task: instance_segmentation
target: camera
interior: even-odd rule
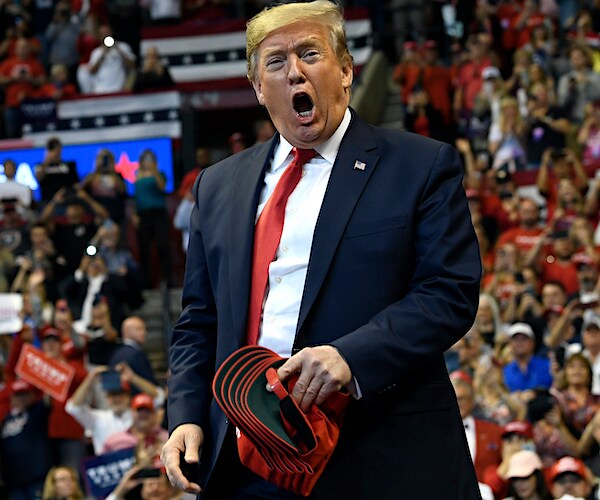
[[[109,370],[101,373],[101,383],[102,387],[105,391],[109,393],[120,392],[122,388],[121,379],[120,375],[117,371],[113,370]]]
[[[564,151],[560,150],[553,150],[550,155],[550,159],[554,162],[562,160],[566,158],[566,155]]]
[[[110,47],[114,46],[115,42],[114,38],[113,37],[109,35],[104,38],[103,43],[106,47],[110,48]]]
[[[158,468],[144,468],[135,473],[132,477],[132,479],[156,478],[160,477],[161,470]]]
[[[105,173],[107,173],[109,169],[110,159],[108,155],[104,154],[102,157],[101,162],[99,168],[100,172]]]
[[[92,257],[96,255],[98,251],[98,249],[95,245],[91,244],[87,246],[86,251],[86,255]]]
[[[105,332],[103,328],[98,326],[97,327],[91,326],[90,325],[87,329],[87,335],[91,340],[100,339],[104,336]]]

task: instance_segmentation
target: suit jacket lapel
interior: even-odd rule
[[[315,230],[304,290],[296,333],[300,332],[307,315],[314,303],[319,292],[350,217],[359,198],[379,160],[376,144],[366,123],[353,112],[352,121],[343,140],[332,171]]]
[[[231,205],[231,218],[227,222],[229,226],[229,285],[234,331],[230,333],[235,337],[239,347],[244,346],[246,335],[246,322],[248,309],[255,217],[261,191],[263,187],[265,171],[272,157],[274,147],[278,144],[280,137],[276,134],[272,140],[257,148],[252,157],[248,161],[239,164],[233,183]]]

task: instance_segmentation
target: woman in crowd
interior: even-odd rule
[[[78,473],[73,468],[66,466],[57,466],[51,468],[48,473],[45,480],[43,489],[42,500],[80,500],[86,498],[80,487]]]
[[[535,447],[545,467],[549,467],[558,459],[566,455],[579,456],[578,439],[571,433],[564,420],[558,400],[555,396],[561,397],[554,391],[540,390],[528,404],[528,419],[533,425],[533,431]]]
[[[521,117],[519,110],[518,102],[513,96],[508,96],[501,99],[500,106],[500,117],[498,125],[492,124],[489,134],[489,153],[494,156],[492,167],[498,169],[504,165],[508,165],[509,171],[523,170],[526,162],[525,147],[524,148],[525,125]]]
[[[587,110],[586,117],[583,124],[578,133],[577,140],[583,151],[583,165],[600,168],[600,99],[597,99],[588,105]]]
[[[596,412],[600,407],[600,397],[591,394],[592,374],[592,368],[588,359],[582,353],[577,353],[572,355],[566,360],[564,368],[564,374],[566,386],[560,393],[559,402],[564,422],[576,438],[579,438],[593,417]]]
[[[169,231],[169,218],[166,205],[166,179],[163,173],[159,171],[156,155],[152,150],[147,149],[142,152],[139,159],[139,168],[136,173],[135,190],[135,197],[136,213],[134,219],[134,224],[137,228],[137,237],[141,268],[144,278],[146,288],[152,288],[152,270],[150,260],[152,242],[156,244],[163,279],[167,286],[170,287],[170,264],[169,241],[168,235]]]
[[[498,304],[495,298],[491,294],[483,293],[479,295],[479,304],[475,320],[475,325],[479,331],[484,341],[491,347],[493,347],[498,337],[502,332],[502,324],[500,316],[500,312]]]
[[[95,169],[82,180],[81,187],[85,190],[99,203],[106,209],[112,221],[118,224],[123,222],[125,215],[125,208],[126,188],[124,180],[122,176],[115,168],[115,159],[113,153],[107,149],[101,149],[95,159]]]
[[[547,488],[542,471],[543,466],[539,456],[535,452],[527,450],[523,450],[516,453],[510,458],[507,476],[509,479],[509,496],[504,500],[553,500]]]
[[[474,379],[475,395],[476,404],[480,411],[481,418],[492,421],[502,426],[512,421],[520,421],[525,419],[526,413],[526,407],[521,401],[510,393],[504,383],[502,368],[501,364],[496,358],[492,357],[487,360],[489,362],[480,362],[476,370]]]

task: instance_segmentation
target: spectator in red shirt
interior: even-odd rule
[[[200,172],[211,164],[210,150],[205,147],[198,147],[195,154],[196,160],[194,168],[185,174],[178,189],[177,193],[180,198],[184,198],[191,190],[192,186]]]
[[[542,160],[536,181],[539,192],[546,198],[548,206],[548,221],[553,217],[555,209],[559,202],[559,186],[561,181],[565,180],[569,180],[581,195],[587,190],[589,179],[576,154],[568,148],[562,149],[549,148],[543,153]]]
[[[482,481],[490,486],[496,498],[504,498],[508,495],[509,481],[507,475],[511,458],[518,452],[533,445],[533,433],[531,423],[524,421],[512,421],[503,426],[502,433],[501,450],[502,460],[499,466],[492,465],[486,468],[483,474]]]
[[[490,466],[497,466],[501,463],[500,445],[502,428],[492,422],[488,422],[474,418],[473,413],[475,404],[474,395],[474,390],[469,376],[461,372],[454,372],[451,376],[451,381],[455,391],[460,413],[465,430],[468,445],[472,456],[477,477],[482,482],[484,470]]]
[[[545,21],[544,16],[540,10],[539,1],[533,0],[524,0],[520,14],[514,18],[512,26],[515,34],[516,47],[520,48],[526,45],[531,41],[534,41],[534,34],[537,28],[543,25]],[[540,37],[540,33],[536,33],[537,37]],[[540,49],[536,45],[534,49]]]
[[[57,100],[72,98],[77,95],[77,90],[75,86],[68,81],[68,71],[66,66],[62,64],[53,64],[50,70],[50,81],[49,81],[41,86],[36,94],[37,97],[51,98]]]
[[[568,231],[562,230],[557,230],[553,227],[548,227],[541,234],[540,240],[530,251],[526,259],[526,266],[538,266],[543,284],[552,281],[556,281],[562,283],[568,295],[575,294],[579,288],[576,265],[571,261],[575,250],[573,241],[570,237]],[[547,256],[543,256],[543,246],[549,242],[551,243],[551,248],[550,252]]]
[[[439,54],[437,43],[432,40],[427,40],[421,47],[420,55],[415,62],[409,64],[401,63],[396,66],[394,73],[394,80],[402,86],[402,98],[405,105],[407,105],[409,96],[414,92],[421,90],[426,91],[430,99],[431,106],[443,116],[443,122],[446,126],[451,123],[451,106],[452,80],[450,70],[439,63]]]
[[[516,244],[524,255],[539,241],[543,229],[539,223],[540,221],[539,208],[536,202],[530,198],[521,198],[518,203],[517,210],[519,224],[518,226],[507,230],[501,233],[496,243],[498,247],[508,242]]]
[[[7,137],[19,137],[21,133],[20,104],[26,98],[34,95],[36,90],[43,82],[45,78],[44,68],[38,60],[30,54],[30,47],[28,41],[22,38],[17,41],[15,49],[16,53],[15,57],[5,60],[0,66],[0,84],[4,86],[5,90],[5,132]]]
[[[488,53],[489,49],[486,37],[479,35],[472,35],[468,40],[467,45],[469,56],[469,60],[458,69],[455,85],[454,104],[455,115],[459,118],[462,116],[468,118],[474,110],[475,98],[481,90],[483,83],[483,77],[482,73],[484,68],[494,65]]]

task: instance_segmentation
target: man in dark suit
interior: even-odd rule
[[[109,366],[115,366],[122,362],[127,363],[136,374],[156,385],[154,371],[144,348],[146,341],[146,325],[143,319],[137,316],[130,316],[124,320],[121,326],[121,330],[122,344],[116,348],[109,361]],[[141,392],[134,387],[132,392],[134,395]]]
[[[260,103],[266,107],[278,132],[268,143],[256,145],[203,171],[193,188],[197,204],[192,214],[182,313],[171,337],[168,413],[171,435],[161,454],[172,484],[191,492],[204,491],[204,498],[300,498],[257,477],[239,465],[233,430],[212,398],[210,386],[216,369],[230,354],[248,342],[257,297],[254,292],[255,249],[264,242],[254,234],[289,167],[297,167],[294,148],[315,149],[317,155],[303,166],[300,180],[286,202],[284,223],[275,258],[268,268],[267,294],[258,298],[258,343],[290,359],[277,371],[281,379],[300,373],[292,395],[302,408],[321,403],[332,393],[346,387],[355,398],[347,408],[338,446],[310,497],[316,499],[479,499],[477,483],[455,397],[444,365],[443,352],[461,337],[472,324],[476,311],[481,264],[462,184],[462,171],[456,152],[449,146],[423,137],[372,128],[348,108],[354,68],[345,41],[342,16],[332,1],[284,4],[265,11],[249,22],[247,32],[248,75]],[[181,469],[200,460],[200,477],[186,478]]]

